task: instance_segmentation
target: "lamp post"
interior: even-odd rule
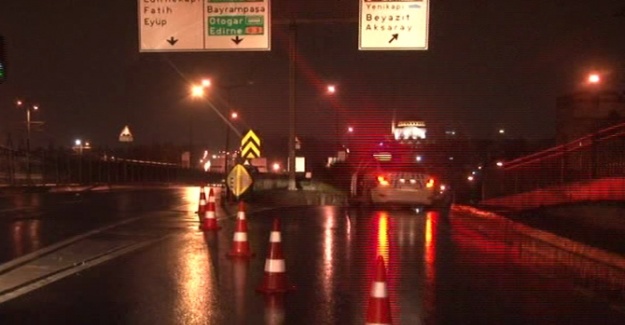
[[[211,87],[211,79],[202,79],[199,84],[192,85],[190,89],[190,93],[192,98],[198,99],[200,98],[204,98],[205,94],[207,88]],[[192,168],[194,160],[193,157],[194,144],[193,143],[193,118],[191,118],[189,124],[189,167]]]
[[[231,127],[240,137],[240,132],[234,128],[231,122],[239,118],[238,112],[231,111],[229,115],[225,116],[209,102],[209,104],[214,111],[224,120],[225,126],[225,135],[224,158],[224,180],[227,180],[228,166],[229,139]],[[205,98],[205,90],[210,87],[212,87],[212,83],[210,79],[203,79],[200,84],[194,85],[190,88],[191,96],[195,98]],[[227,93],[227,100],[229,106],[230,104],[230,90],[254,84],[250,81],[246,82],[247,83],[228,85],[225,86],[215,85],[219,88],[225,89]],[[226,185],[226,192],[225,190],[226,197],[229,197],[229,191]]]
[[[224,180],[227,180],[229,165],[228,157],[229,151],[229,142],[230,128],[228,124],[226,124],[225,129],[225,137],[224,160]],[[231,112],[229,116],[230,120],[233,121],[237,119],[238,117],[238,113],[236,112]],[[225,189],[226,200],[230,200],[230,192],[227,185]]]
[[[348,149],[351,143],[351,138],[353,135],[354,131],[354,127],[352,126],[348,126],[346,130],[347,139],[346,144]]]
[[[587,83],[593,88],[594,96],[594,109],[595,113],[598,113],[600,107],[601,95],[599,86],[601,83],[601,76],[597,73],[590,73],[587,78]],[[597,129],[593,130],[593,135],[591,139],[592,143],[591,144],[590,170],[589,177],[594,180],[597,176],[597,151],[596,134],[596,130]]]
[[[76,151],[79,156],[78,159],[78,181],[79,183],[83,183],[83,174],[82,170],[83,156],[83,151],[86,150],[91,149],[90,143],[88,141],[84,142],[80,139],[76,139],[74,142],[74,146],[73,147],[74,151]]]
[[[334,150],[340,150],[340,143],[339,136],[340,138],[339,129],[339,114],[338,109],[334,109],[335,115],[335,143],[336,149]],[[335,95],[335,94],[337,90],[336,86],[332,84],[329,84],[326,89],[326,93],[331,96]]]
[[[16,106],[19,108],[25,107],[26,115],[26,127],[27,131],[26,144],[26,155],[27,175],[27,179],[29,182],[31,177],[30,154],[30,144],[31,122],[31,112],[39,109],[39,105],[26,105],[24,101],[20,100],[16,100]]]

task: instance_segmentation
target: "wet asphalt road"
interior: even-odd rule
[[[255,256],[248,260],[232,260],[225,255],[232,247],[235,219],[219,211],[220,231],[204,233],[197,228],[197,189],[173,189],[169,190],[110,193],[40,195],[36,200],[29,196],[2,202],[0,252],[3,263],[74,236],[115,223],[120,226],[100,231],[65,248],[58,256],[100,256],[109,249],[111,256],[91,265],[87,263],[75,272],[0,304],[0,324],[364,324],[376,256],[382,255],[387,263],[387,282],[393,320],[397,324],[622,324],[625,320],[623,309],[586,290],[562,275],[562,270],[549,263],[537,263],[523,255],[510,242],[513,238],[487,236],[481,224],[450,212],[343,208],[330,206],[265,209],[247,213],[250,247]],[[262,284],[270,230],[273,218],[282,220],[282,239],[288,282],[297,288],[284,295],[264,296],[254,290]],[[120,243],[133,249],[110,250],[111,245]],[[0,271],[0,284],[5,279]]]

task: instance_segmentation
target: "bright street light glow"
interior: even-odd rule
[[[231,118],[233,119],[237,119],[238,117],[238,113],[236,112],[232,112],[231,114]]]
[[[76,139],[75,141],[75,145],[78,146],[80,146],[82,142],[81,141],[80,139]]]
[[[205,88],[206,87],[210,87],[211,85],[211,80],[209,79],[203,79],[201,82],[201,86]]]
[[[327,92],[331,94],[334,94],[336,91],[336,87],[333,85],[328,85],[327,88]]]
[[[205,92],[204,89],[204,87],[199,85],[193,85],[191,89],[191,93],[192,97],[203,97]]]
[[[600,75],[596,73],[593,73],[588,76],[588,82],[591,84],[596,84],[600,82],[601,80]]]

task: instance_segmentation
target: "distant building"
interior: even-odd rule
[[[401,142],[411,142],[426,139],[426,135],[427,131],[426,126],[424,121],[418,120],[405,120],[405,121],[392,122],[392,133],[394,140]]]
[[[597,91],[590,91],[578,92],[557,98],[556,109],[556,142],[559,144],[566,143],[615,124],[625,122],[625,95],[616,91],[599,90]]]

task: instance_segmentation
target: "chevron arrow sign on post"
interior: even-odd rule
[[[260,156],[261,141],[259,137],[252,131],[254,130],[249,130],[243,137],[241,141],[241,156],[246,159],[259,158]]]

